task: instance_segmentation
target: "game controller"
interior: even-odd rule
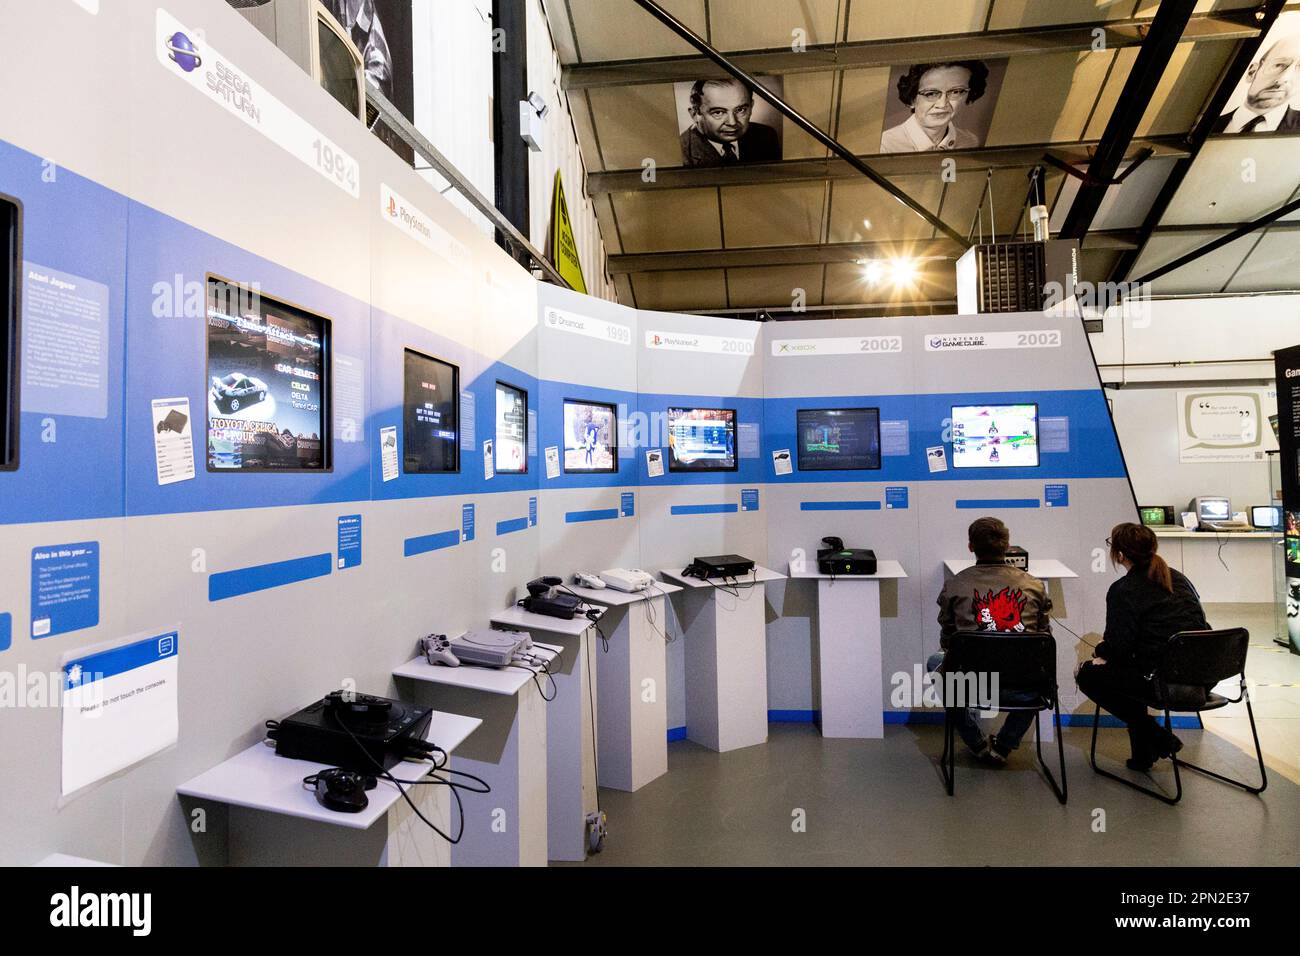
[[[460,661],[450,649],[450,642],[446,636],[441,634],[431,634],[420,639],[419,646],[429,664],[442,664],[446,666],[456,667],[460,666]]]
[[[589,572],[579,572],[574,575],[574,581],[575,585],[597,590],[607,588],[606,584],[600,577],[593,573]]]
[[[356,813],[366,808],[369,802],[365,792],[378,786],[375,777],[337,768],[330,768],[304,778],[303,785],[305,789],[313,790],[319,803],[328,809],[340,812]]]

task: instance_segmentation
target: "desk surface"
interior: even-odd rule
[[[747,575],[734,579],[727,579],[725,584],[723,578],[715,578],[707,580],[683,576],[680,569],[669,570],[665,569],[660,571],[661,575],[674,581],[686,588],[697,589],[702,588],[731,587],[734,580],[735,585],[742,587],[749,585],[771,581],[785,579],[786,575],[760,566],[756,566],[752,575]]]
[[[1238,539],[1253,540],[1274,540],[1283,538],[1283,533],[1278,531],[1218,532],[1188,531],[1182,528],[1156,529],[1157,538],[1201,539],[1218,544],[1222,542]]]
[[[789,576],[793,579],[808,579],[846,581],[859,580],[901,579],[907,578],[907,574],[899,562],[891,560],[878,560],[876,573],[869,575],[854,574],[834,575],[823,574],[815,570],[815,561],[810,569],[807,565],[800,571],[791,570]]]
[[[459,687],[505,696],[516,695],[540,670],[526,665],[498,668],[464,664],[458,667],[452,667],[440,664],[430,664],[422,654],[394,669],[393,676],[414,680]],[[552,650],[534,641],[536,654],[549,662],[558,656],[558,650]]]
[[[1060,562],[1054,559],[1030,559],[1028,573],[1032,576],[1041,580],[1058,579],[1069,579],[1078,578],[1077,574]],[[967,568],[972,567],[976,563],[974,558],[967,559],[949,559],[944,561],[944,565],[947,572],[954,575]]]
[[[56,853],[47,856],[31,866],[36,867],[50,867],[61,868],[84,867],[115,867],[119,865],[66,854]]]
[[[579,636],[592,626],[592,621],[580,613],[571,619],[566,619],[530,612],[516,605],[493,614],[490,618],[491,623],[504,625],[533,632],[538,631],[566,636]]]
[[[575,585],[568,586],[571,591],[588,601],[612,607],[623,606],[682,591],[680,586],[656,580],[648,589],[636,592],[624,592],[613,588],[593,589]]]
[[[402,797],[396,786],[381,777],[375,790],[368,791],[369,805],[357,814],[328,810],[318,802],[314,793],[303,787],[302,778],[329,767],[323,764],[277,756],[273,746],[260,742],[177,787],[177,792],[184,796],[208,800],[356,829],[366,829],[375,823]],[[482,723],[480,719],[434,711],[427,739],[450,753]],[[402,761],[389,772],[399,780],[409,782],[425,777],[431,768],[431,764]]]

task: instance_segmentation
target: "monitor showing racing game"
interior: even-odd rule
[[[329,320],[266,296],[257,289],[209,276],[207,282],[207,470],[227,472],[327,470],[330,466],[331,434],[330,423]]]
[[[880,421],[879,408],[839,408],[835,409],[797,409],[797,432],[798,466],[800,471],[872,470],[881,468]]]
[[[736,448],[736,411],[730,409],[679,408],[669,407],[667,411],[667,421],[669,452],[669,471],[674,472],[695,472],[736,471],[738,467]]]
[[[613,404],[565,399],[563,405],[564,449],[563,465],[565,473],[584,474],[616,473],[618,469],[617,410]]]
[[[1038,420],[1038,405],[1031,403],[999,405],[965,405],[952,407],[952,456],[954,468],[989,468],[1034,467],[1039,465]]]
[[[459,418],[459,370],[457,366],[413,350],[405,349],[404,359],[403,470],[409,474],[437,474],[458,472],[460,443]]]

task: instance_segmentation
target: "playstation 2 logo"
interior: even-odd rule
[[[398,218],[398,209],[395,197],[391,196],[389,198],[387,212],[391,218]]]
[[[194,44],[184,32],[177,31],[164,41],[164,45],[172,60],[184,71],[188,73],[192,72],[202,64],[202,59],[196,49]]]

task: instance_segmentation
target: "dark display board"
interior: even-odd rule
[[[801,471],[872,470],[881,468],[880,421],[878,408],[839,408],[835,409],[798,409],[797,414],[798,467]]]
[[[1293,652],[1300,653],[1300,345],[1274,352],[1277,389],[1278,414],[1277,425],[1283,499],[1283,521],[1287,594],[1287,622],[1290,645]]]
[[[411,474],[458,473],[460,440],[459,417],[459,368],[449,363],[408,349],[404,353],[404,395],[403,450],[404,472]]]
[[[20,402],[18,366],[19,332],[21,312],[20,291],[22,285],[21,208],[16,200],[0,194],[0,470],[13,470],[18,466]]]
[[[329,351],[330,320],[268,297],[255,288],[209,276],[207,284],[208,470],[226,472],[324,470],[330,468]]]
[[[613,404],[566,399],[563,405],[564,427],[564,472],[569,473],[616,473],[618,468],[617,411]]]
[[[736,449],[736,413],[733,409],[667,408],[669,443],[669,470],[673,472],[691,472],[736,471],[738,467]]]

